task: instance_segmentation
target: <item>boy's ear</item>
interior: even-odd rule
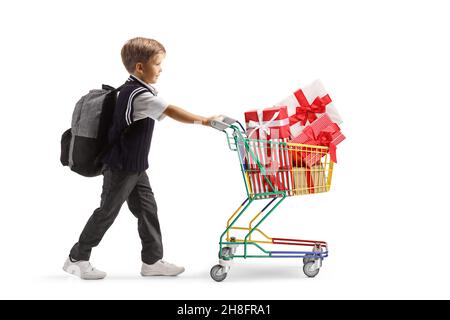
[[[139,72],[143,72],[143,64],[139,62],[140,63],[136,63],[135,68],[136,71]]]

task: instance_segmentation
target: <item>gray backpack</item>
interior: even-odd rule
[[[117,98],[117,93],[121,87],[115,89],[111,86],[103,85],[101,89],[97,89],[91,90],[77,102],[72,117],[71,128],[67,130],[62,134],[61,141],[61,153],[60,160],[63,166],[67,166],[73,171],[81,175],[88,177],[97,176],[101,174],[102,167],[101,158],[112,145],[108,143],[108,132],[111,125]]]

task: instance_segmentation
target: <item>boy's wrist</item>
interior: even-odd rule
[[[197,119],[199,120],[194,120],[193,123],[194,124],[202,125],[207,126],[209,123],[208,119]]]
[[[209,119],[207,118],[202,118],[201,123],[202,125],[207,126],[209,125]]]

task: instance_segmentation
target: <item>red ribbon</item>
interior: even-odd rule
[[[298,90],[294,95],[299,103],[299,105],[296,109],[296,114],[290,117],[290,127],[298,122],[304,127],[308,121],[311,123],[317,119],[317,113],[325,113],[326,107],[332,100],[328,94],[322,97],[316,97],[311,105],[309,103],[304,94],[302,90]]]
[[[333,141],[336,134],[340,132],[340,128],[339,127],[336,123],[332,123],[327,127],[319,133],[318,138],[319,143],[324,146],[328,146],[331,160],[335,163],[337,163],[336,152],[336,145]]]

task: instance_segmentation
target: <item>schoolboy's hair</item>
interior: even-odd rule
[[[159,53],[166,53],[164,46],[156,40],[141,37],[138,37],[128,40],[122,48],[121,53],[122,61],[125,67],[129,73],[133,73],[135,71],[135,67],[137,63],[146,63],[150,58]]]

